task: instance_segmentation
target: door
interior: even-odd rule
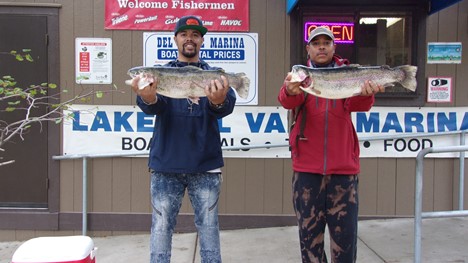
[[[0,163],[14,159],[14,163],[0,166],[0,207],[39,208],[47,208],[48,198],[48,127],[49,123],[35,124],[25,131],[22,136],[17,136],[5,143],[2,147],[4,151],[0,151]],[[47,82],[48,78],[47,45],[47,16],[33,16],[13,14],[1,14],[0,19],[0,52],[1,56],[0,63],[0,76],[12,76],[17,82],[17,87],[23,88]],[[26,111],[22,110],[10,112],[4,112],[6,101],[0,101],[0,120],[5,124],[24,119]],[[14,56],[7,54],[12,50],[20,51],[24,49],[30,49],[34,62],[18,62]],[[45,105],[29,111],[31,116],[35,116],[46,113]],[[24,102],[21,106],[28,106]]]

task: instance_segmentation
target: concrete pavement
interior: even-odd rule
[[[234,230],[221,231],[222,257],[224,263],[256,263],[263,262],[276,263],[300,262],[297,226],[286,227]],[[370,263],[393,262],[413,262],[414,236],[414,219],[371,220],[359,221],[358,240],[358,253],[357,262]],[[422,232],[422,255],[421,262],[468,262],[468,217],[451,218],[423,219]],[[133,235],[129,236],[98,237],[93,239],[97,249],[96,263],[109,263],[148,262],[149,248],[149,235]],[[172,258],[172,263],[200,263],[197,245],[197,233],[174,234]],[[0,242],[0,263],[9,263],[15,250],[23,242]],[[328,236],[326,236],[326,245],[328,248]]]

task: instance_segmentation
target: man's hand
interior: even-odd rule
[[[205,87],[205,95],[206,93],[208,99],[212,104],[217,105],[221,104],[225,101],[227,94],[229,90],[230,89],[228,80],[225,76],[221,76],[221,78],[222,82],[217,79],[215,80],[211,80],[211,83]]]
[[[362,87],[360,96],[371,96],[377,93],[381,92],[385,92],[385,87],[381,85],[375,85],[372,81],[368,80],[369,81],[365,81],[364,85]]]
[[[157,87],[158,79],[153,76],[150,74],[147,74],[143,75],[139,75],[132,79],[131,86],[133,91],[147,104],[155,104],[157,101]],[[140,84],[142,83],[147,83],[148,85],[143,88],[139,88]]]
[[[291,96],[301,94],[302,92],[302,90],[298,87],[302,86],[300,82],[290,82],[292,75],[289,71],[284,81],[284,86],[285,84],[287,94]]]

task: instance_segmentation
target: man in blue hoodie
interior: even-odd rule
[[[201,262],[221,262],[220,243],[218,217],[218,201],[222,180],[221,169],[224,165],[218,124],[218,120],[232,113],[236,100],[235,93],[229,86],[228,80],[224,77],[220,80],[212,80],[210,85],[205,88],[206,97],[197,98],[177,99],[171,98],[158,94],[157,79],[151,84],[143,89],[137,87],[139,76],[132,80],[132,88],[137,95],[137,104],[143,112],[149,115],[156,115],[155,125],[150,148],[149,165],[151,176],[151,194],[153,207],[150,250],[151,254],[151,263],[160,262],[170,263],[172,236],[184,194],[186,188],[195,214],[195,225],[198,231],[200,248]],[[189,65],[198,67],[204,70],[214,69],[199,58],[199,52],[204,40],[203,36],[207,31],[198,17],[192,16],[186,16],[179,19],[174,30],[174,40],[178,48],[178,55],[177,60],[171,61],[163,66],[170,67],[184,67]]]

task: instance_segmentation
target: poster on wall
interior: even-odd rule
[[[249,95],[245,98],[237,97],[236,105],[258,105],[258,90],[257,86],[258,82],[258,33],[207,33],[204,37],[204,43],[200,50],[200,58],[212,66],[221,68],[227,72],[234,73],[245,73],[250,80]],[[174,34],[167,32],[145,32],[143,35],[143,66],[163,65],[172,60],[177,59],[177,47],[173,39]]]
[[[75,38],[75,80],[77,84],[108,84],[112,83],[112,39],[108,38]]]
[[[105,0],[105,29],[120,30],[147,30],[170,31],[174,29],[175,24],[182,16],[189,15],[194,15],[200,17],[204,25],[211,32],[217,31],[234,32],[249,32],[249,0],[165,0],[161,1],[143,0]]]
[[[427,64],[461,64],[462,52],[462,42],[428,42]]]
[[[428,79],[428,83],[427,102],[434,103],[448,103],[452,102],[452,78],[448,77],[429,77]]]

